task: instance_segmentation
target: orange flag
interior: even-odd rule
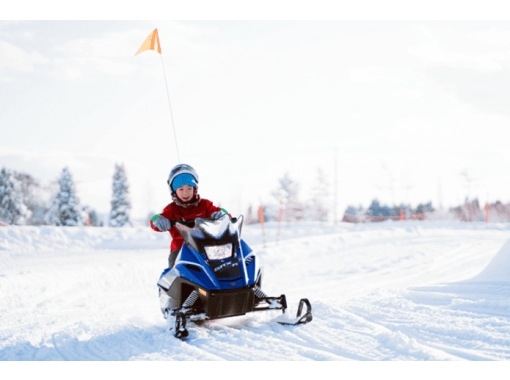
[[[138,50],[135,54],[136,55],[137,55],[147,50],[154,50],[161,54],[161,47],[157,27],[154,31],[150,33]]]

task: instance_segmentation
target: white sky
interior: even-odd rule
[[[165,85],[166,73],[181,161],[194,165],[200,175],[200,194],[237,214],[262,201],[274,201],[270,194],[285,171],[301,184],[301,199],[308,199],[319,167],[328,173],[330,190],[335,192],[340,215],[348,204],[368,206],[374,197],[385,203],[432,201],[434,206],[458,205],[467,196],[492,201],[510,202],[510,153],[508,149],[510,118],[510,21],[495,21],[480,11],[479,22],[460,19],[430,21],[441,17],[395,17],[356,17],[356,12],[332,21],[328,14],[297,8],[297,17],[281,17],[284,8],[276,8],[277,12],[265,18],[254,10],[208,18],[206,14],[188,9],[164,22],[160,13],[150,21],[112,21],[113,14],[85,15],[86,20],[76,21],[75,13],[56,18],[17,11],[10,20],[0,21],[0,166],[28,172],[44,182],[56,179],[65,165],[69,167],[76,182],[79,199],[99,211],[108,213],[114,162],[124,162],[131,188],[134,214],[138,216],[160,209],[170,201],[165,179],[170,169],[178,162]],[[159,55],[151,51],[133,56],[145,38],[157,26],[163,50],[164,67]]]

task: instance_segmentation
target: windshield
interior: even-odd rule
[[[195,226],[191,228],[183,224],[177,223],[176,226],[180,232],[188,246],[205,255],[205,246],[218,246],[232,243],[235,249],[238,246],[243,219],[242,216],[232,219],[227,215],[225,215],[219,219],[207,219],[199,218],[195,219]]]

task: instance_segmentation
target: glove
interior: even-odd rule
[[[161,231],[168,231],[171,227],[171,222],[166,218],[160,215],[153,223],[155,227],[159,229]]]
[[[227,215],[222,211],[217,211],[211,214],[211,218],[216,220],[219,219],[225,215]]]

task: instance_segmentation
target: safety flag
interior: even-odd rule
[[[152,50],[156,51],[161,54],[161,47],[157,28],[152,32],[150,33],[138,50],[135,54],[136,55],[137,55],[147,50]]]

